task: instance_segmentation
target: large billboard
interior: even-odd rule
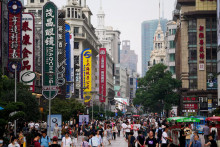
[[[65,40],[65,20],[63,18],[59,18],[58,21],[58,54],[57,52],[58,56],[57,65],[58,65],[57,70],[57,84],[59,87],[59,94],[61,95],[65,95],[66,93],[66,79],[65,75],[66,69],[66,52],[65,50],[66,42],[62,40]]]
[[[57,68],[57,34],[58,22],[57,7],[53,2],[49,1],[43,7],[42,15],[43,17],[43,23],[42,21],[43,29],[43,37],[42,41],[43,47],[42,70],[42,74],[43,78],[42,83],[43,88],[42,89],[42,94],[43,94],[45,98],[54,98],[57,94]]]
[[[91,90],[92,92],[92,50],[88,48],[86,49],[84,49],[81,54],[81,88],[82,86],[81,91],[81,98],[84,99],[85,104],[86,103],[90,101],[92,97]]]
[[[22,35],[21,29],[22,25],[22,5],[20,1],[16,0],[12,0],[8,2],[8,10],[9,14],[8,15],[8,45],[8,56],[9,62],[8,67],[9,71],[14,72],[13,66],[15,58],[16,59],[21,59],[22,57],[22,39],[21,35]],[[18,68],[19,70],[21,69],[21,65],[19,62]]]
[[[20,81],[21,81],[27,85],[29,85],[32,92],[34,92],[34,84],[33,80],[35,79],[34,66],[35,65],[34,62],[35,53],[34,48],[34,29],[35,31],[34,24],[34,16],[31,14],[27,13],[23,13],[22,16],[22,58],[23,56],[22,64],[22,68],[20,74]]]
[[[101,102],[105,102],[106,90],[106,48],[100,48],[99,53],[99,95],[100,93],[99,100]]]

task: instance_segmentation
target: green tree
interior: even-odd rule
[[[85,106],[77,101],[76,99],[64,99],[56,98],[52,100],[51,111],[52,114],[61,114],[63,119],[63,121],[67,121],[71,119],[69,118],[76,117],[78,113],[78,112],[83,113],[85,110]]]
[[[25,116],[23,119],[26,121],[35,121],[39,120],[40,117],[39,106],[35,96],[33,96],[29,89],[29,86],[23,85],[23,83],[17,83],[17,102],[22,102],[24,105],[25,103],[24,108]],[[0,75],[1,79],[0,80],[0,86],[1,84],[0,91],[0,101],[8,103],[14,102],[14,95],[15,91],[14,84],[14,80],[12,79],[10,79],[6,76]]]
[[[144,110],[144,111],[153,112],[161,112],[163,108],[168,112],[172,107],[174,105],[178,105],[179,101],[179,96],[175,90],[181,86],[181,82],[180,81],[173,78],[172,77],[172,72],[168,71],[166,66],[162,64],[156,64],[151,68],[147,71],[146,75],[142,78],[138,79],[138,86],[139,88],[136,93],[136,97],[133,102],[136,105],[142,105]]]

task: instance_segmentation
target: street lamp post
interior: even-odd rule
[[[15,72],[15,94],[14,92],[15,104],[17,101],[17,70],[19,62],[22,61],[22,58],[12,58],[14,59],[10,59],[10,60],[15,62],[14,66]],[[14,121],[14,135],[16,136],[17,127],[16,124],[16,118]]]

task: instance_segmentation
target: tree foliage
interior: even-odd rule
[[[163,108],[166,110],[170,110],[173,105],[177,105],[179,102],[179,96],[175,90],[181,86],[181,82],[180,81],[173,78],[172,77],[172,72],[168,71],[166,66],[162,64],[156,64],[156,65],[149,69],[146,74],[143,78],[138,79],[138,87],[139,87],[136,93],[136,98],[135,98],[133,103],[136,105],[142,105],[145,111],[154,112],[160,112]]]
[[[71,118],[75,116],[80,112],[81,113],[83,113],[85,109],[85,106],[77,101],[76,99],[64,99],[56,98],[52,100],[51,113],[54,114],[61,114],[63,119],[63,121],[67,121]]]

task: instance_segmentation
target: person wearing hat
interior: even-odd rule
[[[73,147],[73,144],[71,138],[69,137],[69,133],[68,130],[65,134],[65,138],[64,136],[62,139],[61,147],[71,147],[69,146]]]
[[[58,137],[56,136],[54,136],[52,140],[53,141],[51,145],[48,147],[61,147],[58,143]]]

